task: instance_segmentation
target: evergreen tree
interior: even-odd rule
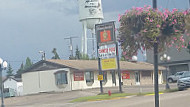
[[[60,59],[60,58],[56,50],[56,48],[53,48],[52,53],[55,55],[51,58],[54,59]]]
[[[32,63],[29,57],[27,57],[24,67],[24,69],[25,69],[29,68],[32,64]]]
[[[75,59],[80,59],[81,57],[80,56],[80,52],[78,48],[78,45],[76,48],[75,55]]]
[[[24,67],[24,65],[23,62],[17,72],[17,75],[21,75],[23,73]]]
[[[79,59],[84,60],[89,60],[90,59],[88,55],[89,54],[82,54],[81,52],[80,56],[81,58]]]
[[[6,71],[8,77],[13,75],[13,70],[10,64],[10,62],[7,69],[7,73]]]

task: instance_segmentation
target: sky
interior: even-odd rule
[[[41,60],[41,54],[39,54],[39,50],[45,51],[47,59],[50,59],[53,55],[51,51],[56,48],[59,55],[61,59],[68,59],[70,54],[69,49],[69,41],[64,39],[71,36],[77,36],[78,38],[73,39],[74,52],[77,45],[81,48],[82,23],[79,20],[78,4],[77,0],[0,0],[0,57],[10,63],[15,72],[20,66],[22,62],[25,63],[26,58],[29,57],[34,63]],[[104,18],[103,22],[116,21],[116,28],[120,27],[117,18],[118,20],[118,14],[122,14],[128,9],[135,7],[142,7],[145,5],[152,5],[152,0],[102,0],[102,3]],[[182,9],[186,9],[189,7],[188,0],[157,0],[157,8],[167,8],[171,9],[173,8]],[[88,44],[89,55],[91,50],[91,42],[89,39]],[[140,55],[138,60],[143,60],[142,55]],[[88,37],[91,37],[90,33],[88,33]]]

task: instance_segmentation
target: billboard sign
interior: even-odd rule
[[[117,57],[116,56],[116,45],[114,44],[107,44],[109,45],[104,45],[99,47],[98,52],[98,57],[102,59],[113,58]]]
[[[122,79],[130,79],[130,73],[127,71],[123,71],[122,74]]]
[[[102,70],[112,70],[117,69],[117,62],[116,58],[111,58],[107,59],[101,59],[101,66]]]
[[[75,71],[74,74],[74,81],[83,81],[84,79],[84,73],[80,71]]]
[[[115,26],[114,22],[106,22],[108,23],[96,24],[95,27],[97,38],[97,42],[98,46],[104,45],[107,44],[115,43],[116,42],[115,33]]]

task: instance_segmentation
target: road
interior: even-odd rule
[[[89,102],[77,103],[70,105],[67,106],[70,107],[154,107],[154,96],[152,95],[148,95],[150,96],[137,96],[122,98],[124,99],[112,100],[101,101]],[[190,89],[188,90],[182,91],[170,93],[167,93],[160,95],[160,107],[190,107]]]
[[[99,107],[97,106],[106,107],[154,107],[154,97],[153,95],[145,96],[132,96],[120,99],[111,100],[99,101],[87,102],[73,103],[69,103],[69,101],[73,100],[73,99],[85,96],[93,96],[98,94],[100,90],[98,89],[91,89],[87,90],[81,90],[68,92],[58,93],[43,93],[35,95],[31,95],[19,97],[6,98],[5,101],[5,106],[8,107]],[[167,93],[160,95],[160,107],[190,107],[190,89],[188,90],[170,93]],[[130,86],[124,87],[123,86],[123,90],[128,93],[137,93],[141,91],[144,92],[148,92],[153,91],[153,86]],[[107,90],[111,90],[113,92],[117,90],[118,92],[118,87],[114,88],[104,88],[104,91],[107,92]],[[160,90],[164,90],[164,85],[160,85]],[[170,85],[172,88],[176,88],[176,84]]]

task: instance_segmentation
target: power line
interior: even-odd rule
[[[69,49],[70,47],[71,57],[73,57],[73,50],[72,39],[77,38],[79,37],[73,36],[66,38],[63,39],[69,39],[70,42]]]

